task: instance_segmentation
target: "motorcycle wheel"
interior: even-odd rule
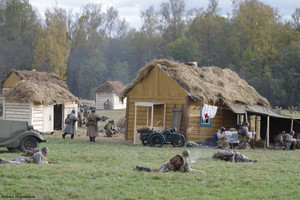
[[[153,147],[162,147],[164,143],[164,139],[165,140],[163,136],[160,134],[157,134],[153,135],[150,139],[150,146]]]
[[[185,138],[183,135],[181,135],[180,140],[176,142],[170,143],[175,147],[183,147],[185,144],[186,143]]]

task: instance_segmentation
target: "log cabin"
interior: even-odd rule
[[[126,115],[125,139],[135,143],[140,144],[138,129],[146,127],[150,128],[156,131],[161,131],[172,126],[174,116],[174,111],[181,109],[182,114],[178,129],[185,137],[187,141],[199,142],[204,141],[208,138],[213,138],[214,133],[223,125],[226,129],[235,128],[245,121],[250,121],[250,131],[256,132],[256,140],[266,139],[269,146],[270,131],[274,135],[280,132],[282,128],[291,129],[295,128],[299,129],[300,127],[294,123],[292,117],[277,113],[270,109],[270,104],[267,99],[263,97],[251,86],[236,73],[229,69],[222,69],[216,66],[204,67],[198,67],[196,62],[184,63],[180,63],[164,59],[162,60],[155,60],[139,70],[137,76],[120,94],[120,100],[127,98]],[[203,114],[203,109],[207,107],[216,108],[216,112],[214,117],[205,118]],[[279,127],[277,119],[281,124]]]

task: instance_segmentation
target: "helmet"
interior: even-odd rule
[[[73,108],[72,113],[75,114],[75,110]]]
[[[49,151],[48,146],[47,148],[46,146],[42,148],[41,151],[44,152],[48,153]]]
[[[279,133],[284,134],[286,133],[286,132],[284,130]]]
[[[249,126],[249,122],[245,121],[244,124],[245,126]]]
[[[94,109],[92,109],[91,112],[94,113],[97,111]]]
[[[115,123],[115,121],[113,119],[109,122],[114,123]]]
[[[190,151],[188,150],[184,150],[182,153],[183,156],[188,157],[190,156]]]
[[[225,130],[225,127],[221,127],[220,130],[222,132],[226,131]]]
[[[289,134],[292,135],[296,134],[295,133],[292,129]]]

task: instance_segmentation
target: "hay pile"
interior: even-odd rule
[[[119,81],[108,81],[102,84],[98,87],[95,90],[96,93],[101,93],[101,92],[105,93],[109,93],[113,92],[117,94],[118,96],[120,93],[125,87],[123,83]]]
[[[237,74],[229,69],[222,69],[216,66],[206,67],[202,67],[200,68],[192,64],[185,64],[167,60],[155,60],[148,64],[143,68],[139,70],[137,77],[124,89],[120,95],[120,99],[124,100],[128,92],[137,84],[153,69],[157,66],[164,70],[166,74],[179,84],[190,96],[194,100],[213,105],[221,105],[226,104],[228,105],[238,103],[249,105],[255,105],[270,106],[270,105],[266,98],[262,97],[257,91],[244,80],[240,78]]]
[[[7,92],[3,96],[8,100],[17,102],[22,103],[33,102],[36,104],[62,104],[65,102],[77,102],[78,100],[69,90],[68,92],[67,86],[58,76],[53,73],[42,72],[32,71],[28,71],[22,70],[24,71],[16,70],[12,69],[7,77],[13,72],[19,77],[21,81],[17,83],[17,85],[12,88]]]

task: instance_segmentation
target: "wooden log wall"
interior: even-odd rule
[[[218,109],[215,117],[212,119],[210,127],[204,126],[200,126],[200,118],[201,106],[203,106],[203,103],[196,101],[190,101],[189,110],[189,114],[188,118],[189,123],[187,129],[187,133],[189,141],[199,142],[200,141],[204,141],[208,138],[212,138],[214,137],[214,133],[216,133],[220,127],[224,126],[227,130],[230,128],[235,127],[235,120],[236,122],[235,114],[231,111],[225,107],[218,107]]]

